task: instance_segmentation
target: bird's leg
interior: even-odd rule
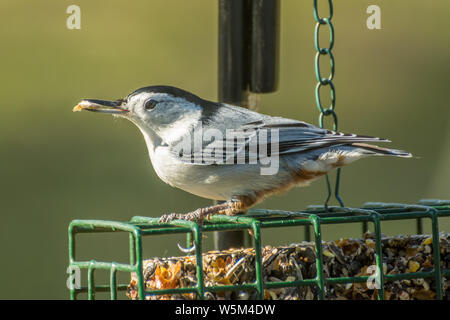
[[[160,223],[168,222],[176,219],[181,220],[193,221],[202,222],[203,220],[211,215],[220,214],[233,216],[242,211],[245,211],[248,206],[246,202],[240,199],[234,199],[223,203],[208,207],[204,208],[200,208],[194,211],[184,214],[174,213],[163,215],[159,220]]]

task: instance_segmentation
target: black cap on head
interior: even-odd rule
[[[169,94],[175,97],[180,97],[197,104],[202,103],[202,104],[206,101],[199,97],[189,92],[179,88],[171,86],[161,85],[157,85],[155,86],[150,86],[141,88],[136,90],[130,94],[129,93],[128,98],[135,95],[143,92],[154,93],[162,93]]]

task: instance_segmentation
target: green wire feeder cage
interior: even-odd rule
[[[362,208],[331,207],[326,210],[322,207],[312,207],[300,212],[288,212],[276,210],[251,210],[247,215],[231,217],[227,216],[213,216],[201,226],[193,222],[185,221],[175,221],[163,225],[159,224],[157,218],[133,217],[130,222],[123,222],[96,220],[73,220],[69,227],[69,268],[88,269],[88,287],[70,288],[71,299],[76,299],[78,293],[87,293],[89,299],[94,299],[95,293],[109,291],[112,299],[117,299],[117,291],[126,291],[130,283],[118,284],[116,280],[118,271],[135,274],[137,293],[136,298],[143,299],[156,295],[196,293],[196,297],[204,300],[206,292],[245,291],[255,291],[258,299],[264,299],[265,289],[313,286],[318,298],[323,300],[326,296],[326,285],[356,283],[366,282],[370,276],[325,277],[323,272],[324,260],[321,229],[323,225],[336,224],[361,223],[364,229],[371,223],[373,224],[375,253],[376,279],[380,286],[376,292],[378,299],[385,299],[384,287],[386,282],[417,279],[433,279],[435,299],[450,298],[448,290],[443,289],[445,278],[450,276],[449,257],[438,254],[443,250],[439,246],[440,239],[438,222],[440,218],[450,216],[450,201],[430,200],[421,200],[418,205],[378,203],[368,203]],[[312,279],[272,282],[264,281],[261,241],[261,230],[267,228],[282,228],[296,225],[308,235],[309,226],[312,226],[314,247],[316,259],[316,276]],[[208,232],[226,230],[249,230],[252,238],[255,268],[255,282],[237,285],[225,285],[205,286],[202,253],[202,235]],[[154,290],[146,290],[144,275],[142,248],[142,237],[172,234],[186,233],[187,242],[195,244],[196,286]],[[422,221],[425,217],[431,220],[432,268],[426,271],[410,272],[399,274],[384,274],[382,257],[387,255],[382,250],[381,222],[411,219],[417,220],[417,234],[422,228]],[[129,232],[129,264],[111,262],[89,261],[77,261],[75,255],[76,234],[97,232]],[[110,270],[110,285],[95,285],[93,272],[98,269]]]
[[[158,218],[134,217],[128,222],[96,220],[73,220],[68,228],[69,246],[69,271],[87,269],[87,287],[70,286],[70,297],[75,300],[80,293],[87,293],[88,299],[95,299],[95,292],[110,292],[110,299],[118,299],[118,291],[127,291],[129,297],[137,299],[148,299],[175,296],[179,298],[206,299],[226,293],[251,293],[244,298],[266,299],[277,298],[270,295],[278,289],[293,289],[307,294],[295,296],[306,299],[331,299],[348,298],[407,299],[450,299],[450,281],[446,279],[450,276],[450,235],[439,232],[439,219],[450,216],[450,201],[436,200],[422,200],[417,204],[367,203],[361,208],[345,208],[339,194],[340,168],[337,173],[335,196],[341,207],[328,207],[328,201],[331,196],[331,187],[327,176],[328,196],[323,206],[310,206],[305,211],[291,212],[276,210],[250,210],[246,215],[232,216],[213,216],[201,225],[194,222],[177,220],[163,224],[158,223]],[[251,249],[246,249],[247,255],[251,256],[251,275],[244,281],[213,283],[205,281],[205,274],[211,264],[202,251],[202,235],[214,231],[248,231],[252,241]],[[188,261],[193,261],[190,282],[175,281],[171,287],[151,286],[152,273],[154,280],[155,268],[163,268],[161,261],[148,270],[142,252],[142,237],[185,233],[188,245],[195,244],[195,254]],[[332,52],[334,41],[334,30],[331,21],[333,14],[332,0],[328,0],[330,16],[320,19],[317,9],[317,0],[314,0],[314,16],[316,21],[315,38],[316,102],[320,111],[319,124],[323,128],[323,118],[331,115],[333,119],[333,129],[337,131],[337,116],[335,110],[335,88],[333,82],[335,61]],[[129,264],[91,260],[82,262],[76,259],[75,251],[77,233],[129,232]],[[354,272],[332,271],[329,265],[344,266],[348,261],[346,248],[322,241],[322,226],[329,224],[344,224],[357,223],[362,225],[363,237],[372,237],[362,242],[362,249],[371,247],[368,259],[358,262]],[[431,236],[422,236],[403,253],[400,242],[382,237],[381,221],[416,220],[416,234],[422,234],[422,219],[431,219]],[[313,230],[312,242],[304,242],[294,247],[274,248],[262,248],[261,229],[297,227],[303,232],[304,239],[309,241]],[[268,255],[274,252],[288,252],[290,256],[278,256],[278,261],[287,259],[301,271],[282,279],[268,276]],[[257,59],[262,66],[271,65],[268,82],[263,81],[266,74],[260,74],[250,78],[249,86],[252,92],[269,92],[274,90],[274,64],[263,63]],[[349,288],[366,283],[372,279],[378,285],[370,290],[370,296],[352,294],[348,297]],[[94,272],[99,269],[110,270],[109,284],[101,285],[94,283]],[[331,107],[323,109],[320,99],[321,86],[331,86]],[[319,60],[324,54],[330,58],[331,72],[328,78],[323,78],[320,73]],[[322,25],[327,25],[330,35],[329,48],[320,48],[319,43],[319,30]],[[277,0],[252,0],[266,5],[258,6],[270,12],[268,19],[274,19],[273,13],[278,5]],[[241,11],[232,8],[233,3],[226,0],[220,0],[219,10],[244,17]],[[431,295],[423,289],[396,290],[392,284],[408,284],[413,282],[427,288]],[[117,283],[117,271],[131,274],[131,283]],[[227,96],[231,85],[226,83],[221,88],[222,101],[233,100],[232,94]],[[393,265],[393,260],[404,261],[408,268],[400,269]],[[346,293],[331,295],[334,286],[341,286]],[[233,53],[221,53],[224,61],[234,61]],[[426,261],[416,255],[421,249],[429,255]],[[264,11],[251,16],[262,18],[264,28]],[[220,31],[235,34],[230,26]],[[367,234],[369,224],[373,224],[373,234]],[[371,265],[374,273],[356,271],[367,271]],[[226,35],[221,33],[222,40],[227,42]],[[274,61],[274,54],[268,54],[269,58]],[[310,247],[309,257],[304,256]],[[277,41],[268,41],[275,46]],[[233,22],[232,28],[240,24]],[[269,29],[269,34],[274,35],[273,30]],[[283,297],[289,299],[292,295]]]

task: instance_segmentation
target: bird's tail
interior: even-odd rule
[[[380,147],[379,146],[362,143],[355,143],[351,144],[351,145],[358,148],[363,150],[365,154],[376,155],[384,155],[400,157],[407,158],[411,158],[412,154],[408,152],[401,150],[392,149]]]

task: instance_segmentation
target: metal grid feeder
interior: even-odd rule
[[[157,218],[135,216],[128,222],[123,222],[96,220],[73,220],[68,228],[69,244],[69,268],[88,269],[88,287],[70,288],[70,298],[75,300],[79,293],[87,293],[89,299],[95,299],[95,292],[110,292],[110,299],[117,299],[117,291],[126,291],[128,284],[117,284],[117,271],[137,274],[138,299],[145,299],[145,295],[161,295],[181,293],[197,293],[199,298],[203,299],[206,292],[235,291],[245,291],[256,290],[258,299],[264,299],[264,289],[288,287],[317,286],[319,299],[325,299],[325,284],[359,283],[368,281],[369,276],[341,277],[326,278],[323,273],[322,237],[321,226],[331,224],[361,223],[365,232],[369,223],[374,226],[377,278],[380,288],[377,292],[379,300],[384,299],[384,282],[391,281],[424,278],[434,278],[436,285],[436,299],[443,299],[443,277],[450,277],[450,270],[440,267],[438,218],[450,216],[450,201],[434,200],[421,200],[418,205],[383,203],[366,203],[363,208],[329,207],[327,212],[324,207],[312,206],[303,211],[295,212],[257,209],[249,211],[248,215],[236,216],[213,216],[201,226],[194,222],[177,220],[166,224],[159,224]],[[251,230],[252,240],[255,256],[256,281],[252,283],[233,285],[205,286],[203,281],[202,236],[203,232],[222,231],[226,230]],[[145,290],[143,271],[142,236],[175,234],[185,232],[188,244],[193,240],[195,247],[197,285],[192,287],[152,290]],[[261,254],[261,229],[286,227],[302,226],[305,238],[309,237],[309,229],[312,225],[316,256],[316,278],[292,281],[268,282],[264,281]],[[417,234],[422,233],[422,219],[431,219],[433,256],[434,266],[431,271],[387,275],[383,274],[381,231],[381,221],[397,221],[407,219],[417,219]],[[77,261],[75,257],[75,235],[79,233],[96,233],[99,232],[129,232],[129,244],[130,264],[95,261]],[[94,274],[95,269],[110,270],[110,285],[95,285]]]

